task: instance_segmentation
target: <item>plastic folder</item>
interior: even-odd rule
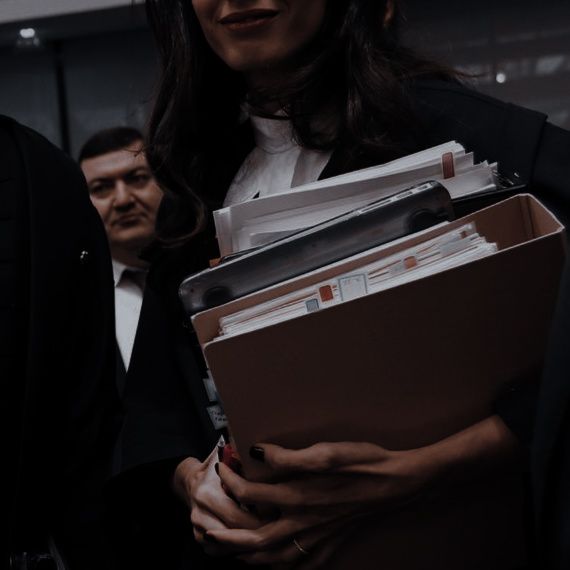
[[[218,305],[355,254],[367,248],[375,246],[453,218],[453,211],[449,194],[439,182],[429,181],[373,203],[308,229],[222,263],[216,267],[195,274],[187,278],[180,287],[179,295],[187,312],[192,313]]]

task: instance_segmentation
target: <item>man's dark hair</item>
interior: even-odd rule
[[[80,163],[84,160],[112,152],[127,148],[135,142],[144,140],[143,134],[135,128],[122,126],[106,129],[98,132],[91,136],[84,144],[80,151],[78,159]]]

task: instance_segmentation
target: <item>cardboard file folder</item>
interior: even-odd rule
[[[379,252],[362,255],[196,315],[193,322],[224,405],[247,477],[263,479],[263,466],[248,458],[250,445],[266,441],[298,449],[319,441],[372,441],[390,449],[408,449],[433,443],[492,414],[497,395],[504,384],[540,369],[565,253],[563,226],[533,196],[519,195],[452,223],[398,241]],[[389,570],[510,568],[525,561],[521,482],[513,476],[502,479],[497,477],[454,488],[429,503],[418,502],[399,512],[371,522],[339,550],[332,568],[381,568]],[[499,245],[499,251],[489,257],[412,282],[245,334],[216,339],[219,317],[350,270],[378,255],[388,255],[468,222],[474,221],[480,234]]]

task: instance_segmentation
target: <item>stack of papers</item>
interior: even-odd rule
[[[250,480],[265,481],[273,475],[267,465],[248,456],[250,447],[263,441],[298,450],[322,442],[367,441],[392,450],[407,450],[430,445],[492,415],[497,395],[516,378],[532,378],[542,364],[565,255],[564,227],[533,196],[521,194],[472,213],[459,220],[426,229],[193,315],[192,323],[226,412],[235,448],[242,458],[244,475]],[[338,570],[373,567],[381,551],[383,568],[405,570],[446,567],[468,570],[494,569],[525,565],[522,477],[482,477],[443,492],[437,501],[417,501],[394,514],[371,521],[345,542],[327,569]]]
[[[497,251],[497,244],[489,243],[477,233],[474,223],[470,223],[416,246],[374,261],[355,270],[305,288],[220,318],[220,336],[227,336],[245,333],[310,313],[360,297],[394,287],[485,257]]]
[[[454,199],[489,191],[496,188],[494,173],[497,165],[484,162],[475,165],[473,153],[466,153],[462,145],[456,142],[449,142],[386,164],[365,169],[285,190],[280,193],[224,208],[214,212],[214,217],[221,256],[226,256],[269,243],[290,234],[312,226],[374,201],[394,194],[410,186],[430,180],[440,181]]]
[[[187,277],[180,286],[179,294],[187,311],[194,313],[218,305],[303,274],[397,239],[453,218],[453,209],[448,191],[438,182],[430,181],[357,209],[264,246],[238,254],[213,267]]]

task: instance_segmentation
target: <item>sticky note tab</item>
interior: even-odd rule
[[[453,152],[449,152],[442,155],[441,159],[443,178],[447,179],[451,178],[455,176],[455,162]]]
[[[418,262],[416,256],[407,256],[407,257],[396,263],[390,267],[390,273],[393,277],[401,274],[418,266]]]
[[[330,301],[334,299],[334,294],[331,286],[330,285],[326,285],[319,288],[319,294],[322,302],[325,302]]]
[[[338,280],[339,289],[342,301],[346,301],[360,297],[367,294],[367,280],[365,274],[356,274],[343,277]]]
[[[317,299],[309,299],[309,300],[305,302],[306,309],[308,313],[315,312],[319,310],[319,303]]]

